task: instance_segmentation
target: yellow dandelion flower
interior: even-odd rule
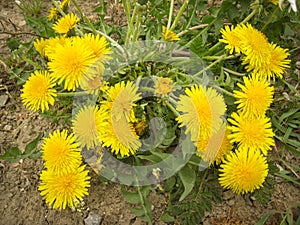
[[[286,68],[289,68],[291,60],[286,59],[289,55],[290,54],[286,52],[289,51],[280,47],[275,44],[269,44],[269,47],[270,57],[265,60],[260,66],[256,66],[256,67],[250,63],[249,64],[247,68],[248,72],[249,71],[253,70],[254,73],[256,73],[262,77],[262,78],[270,80],[272,77],[274,81],[276,77],[281,78]]]
[[[253,27],[252,27],[251,23],[246,25],[237,25],[241,27],[237,31],[237,32],[241,39],[241,52],[246,55],[243,58],[243,64],[250,64],[254,66],[255,67],[259,67],[267,60],[271,57],[269,45],[268,41],[265,35],[261,32]]]
[[[227,128],[226,130],[226,125],[227,124],[223,123],[219,130],[211,136],[212,137],[206,138],[200,137],[196,144],[197,150],[199,152],[199,156],[205,161],[209,164],[211,164],[215,161],[217,165],[224,159],[225,155],[229,153],[232,149],[233,147],[228,138],[230,132]]]
[[[44,138],[44,142],[42,146],[42,159],[46,161],[44,164],[47,169],[55,171],[57,173],[67,172],[73,169],[78,167],[81,163],[82,157],[80,153],[80,150],[75,142],[75,138],[73,134],[68,135],[67,130],[62,130],[61,132],[57,130],[50,134],[48,138]]]
[[[21,91],[21,96],[23,104],[29,109],[35,111],[41,109],[42,112],[49,109],[49,104],[54,106],[54,101],[55,101],[54,97],[56,97],[56,91],[53,87],[55,86],[55,82],[47,71],[34,71],[27,80],[23,87]]]
[[[253,151],[259,150],[265,155],[267,155],[267,150],[271,150],[271,146],[274,146],[274,139],[273,141],[274,134],[271,127],[272,126],[269,118],[265,117],[248,117],[241,114],[233,113],[228,120],[232,125],[227,128],[233,132],[228,136],[232,144],[235,142],[239,144],[239,148],[245,148],[249,149]]]
[[[63,0],[59,6],[62,10],[66,10],[69,6],[70,4],[70,0]]]
[[[84,166],[78,167],[67,173],[62,173],[58,174],[51,170],[43,170],[40,176],[41,183],[38,189],[41,193],[40,193],[43,198],[49,206],[51,206],[55,209],[60,209],[60,210],[64,209],[68,206],[74,209],[74,204],[79,201],[81,201],[84,196],[88,194],[88,187],[90,187],[90,176],[88,176],[88,170],[85,170],[85,164]]]
[[[193,87],[189,88],[185,90],[186,95],[181,95],[176,109],[184,113],[176,119],[180,124],[181,122],[180,127],[186,126],[186,133],[191,132],[191,139],[193,142],[197,142],[200,136],[207,138],[211,136],[215,132],[219,129],[223,122],[222,117],[226,110],[226,106],[223,98],[217,91],[212,88],[207,88],[203,86],[194,85]]]
[[[48,44],[48,40],[43,39],[45,38],[39,38],[41,39],[36,39],[34,42],[34,46],[37,52],[39,52],[40,55],[44,57],[46,57],[46,55],[45,51],[46,47]]]
[[[256,189],[258,189],[263,186],[264,181],[268,174],[268,166],[266,158],[258,151],[253,151],[244,149],[234,152],[236,153],[232,152],[226,156],[226,158],[221,165],[219,170],[221,173],[219,176],[219,181],[221,185],[225,188],[229,188],[234,192],[238,194],[244,194],[250,192],[252,192]]]
[[[162,36],[165,41],[173,41],[180,40],[180,38],[172,31],[168,29],[164,26],[162,28],[163,32],[162,30]]]
[[[53,54],[55,54],[55,52],[58,46],[63,46],[67,43],[65,42],[70,42],[71,45],[71,40],[68,38],[63,37],[65,36],[60,36],[58,37],[52,37],[48,39],[47,40],[45,48],[45,56],[49,59],[51,59]]]
[[[108,110],[112,111],[111,112],[112,117],[117,121],[124,116],[127,120],[128,122],[133,121],[129,118],[132,114],[132,108],[136,105],[135,102],[141,99],[140,93],[137,93],[138,88],[133,82],[129,82],[125,83],[123,80],[122,82],[118,83],[111,87],[106,91],[107,95],[107,102],[109,102]]]
[[[238,31],[242,28],[239,26],[236,27],[232,26],[226,26],[220,31],[222,35],[222,37],[223,39],[218,40],[228,45],[225,46],[225,49],[228,49],[230,54],[233,54],[234,52],[239,53],[241,52],[241,43],[242,45],[241,39]]]
[[[58,17],[58,10],[55,8],[51,8],[49,11],[48,19],[49,21],[56,20]]]
[[[132,155],[141,147],[141,143],[132,123],[127,121],[126,116],[119,116],[117,120],[110,112],[105,110],[101,112],[101,117],[102,115],[103,120],[100,124],[100,140],[105,147],[109,147],[112,153],[118,154],[122,157],[126,157]],[[105,105],[105,103],[102,104]]]
[[[61,34],[65,34],[69,32],[70,30],[74,28],[77,22],[79,22],[80,19],[74,14],[72,13],[73,14],[68,14],[58,20],[52,27],[55,32]]]
[[[173,89],[175,85],[173,81],[169,78],[158,77],[154,87],[155,89],[155,94],[158,94],[163,96],[167,96]]]
[[[247,116],[263,116],[269,107],[272,102],[273,98],[274,89],[267,80],[259,78],[257,75],[253,74],[250,78],[244,77],[244,85],[239,83],[237,84],[241,89],[241,91],[234,91],[234,96],[237,100],[234,104],[239,104],[238,108],[241,112]]]
[[[83,38],[80,38],[80,41],[82,41],[86,47],[92,49],[95,57],[100,62],[104,62],[102,61],[106,60],[111,58],[107,55],[109,54],[113,53],[112,52],[111,48],[108,47],[108,43],[105,37],[98,34],[96,35],[89,33],[90,34],[85,34]]]
[[[99,124],[101,120],[101,115],[99,111],[98,107],[91,106],[87,106],[80,109],[78,113],[76,114],[75,118],[72,122],[73,126],[72,125],[73,132],[77,142],[81,147],[85,147],[85,146],[89,149],[93,148],[99,144],[100,144],[99,139],[98,133],[100,132],[100,128]]]
[[[88,80],[88,78],[93,79],[89,73],[86,73],[87,69],[95,62],[95,57],[94,59],[93,51],[85,46],[82,42],[74,41],[66,41],[64,45],[59,45],[61,44],[56,45],[55,52],[49,55],[50,58],[48,63],[49,71],[53,72],[52,77],[60,84],[64,81],[64,88],[68,90],[75,90],[79,86],[79,82],[85,75]]]

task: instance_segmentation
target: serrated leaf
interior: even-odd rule
[[[135,192],[132,192],[126,191],[123,187],[122,190],[121,190],[124,197],[126,201],[132,204],[142,203],[141,202],[141,200],[139,194]]]
[[[10,162],[16,162],[22,158],[21,156],[22,154],[18,147],[14,147],[8,150],[2,155],[0,156],[0,160],[6,160]]]
[[[42,136],[42,133],[40,133],[37,138],[32,141],[26,145],[25,150],[23,154],[26,155],[24,154],[28,155],[26,154],[30,155],[30,153],[31,153],[36,149],[37,145],[40,140]]]
[[[196,174],[194,170],[192,169],[187,165],[184,167],[178,172],[179,176],[184,186],[184,191],[180,197],[179,201],[182,201],[192,190],[194,186],[196,178]]]

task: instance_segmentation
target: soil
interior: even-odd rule
[[[95,224],[109,224],[134,225],[145,224],[129,210],[130,206],[122,197],[120,186],[100,179],[94,171],[90,170],[91,180],[91,185],[88,196],[84,198],[84,203],[75,212],[70,209],[62,211],[50,209],[42,199],[37,189],[39,184],[39,175],[44,166],[41,159],[33,160],[25,159],[15,163],[9,163],[5,161],[0,161],[0,225],[30,225],[34,224],[41,225],[61,225],[84,224],[88,225]],[[0,7],[0,108],[0,154],[4,153],[7,149],[17,146],[22,150],[28,142],[41,133],[45,134],[64,126],[64,122],[52,123],[38,114],[25,109],[20,100],[20,87],[16,86],[15,80],[9,79],[8,68],[6,64],[10,51],[6,44],[7,39],[12,36],[10,33],[30,32],[19,9],[13,0],[0,0]],[[230,191],[224,190],[222,203],[213,205],[213,211],[207,214],[201,224],[255,224],[268,212],[273,209],[283,211],[293,203],[300,200],[300,189],[291,184],[279,180],[275,186],[275,192],[270,202],[263,206],[248,197],[235,195]],[[154,218],[154,224],[163,225],[158,219],[165,208],[165,195],[153,192],[150,195]],[[90,12],[98,3],[92,0],[80,0],[79,3],[91,19],[96,16]],[[279,214],[274,214],[266,224],[278,224]],[[118,9],[117,1],[109,4],[112,9]],[[24,34],[17,37],[25,40],[32,37]],[[106,18],[116,20],[116,16],[112,14]],[[300,210],[294,212],[294,216],[300,216]],[[123,14],[121,10],[112,10],[112,12]],[[113,22],[123,23],[121,19]]]

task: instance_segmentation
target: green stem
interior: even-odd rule
[[[253,9],[253,11],[239,24],[244,24],[248,22],[251,18],[255,16],[255,14],[259,11],[258,8],[257,8]]]
[[[195,30],[207,27],[209,24],[199,24],[201,25],[194,26],[183,31],[177,34],[178,37],[180,37],[192,30]]]
[[[170,30],[174,30],[179,20],[185,9],[188,4],[188,0],[185,0],[184,4],[182,5],[176,17],[175,18],[173,23],[171,27],[170,26]]]
[[[21,55],[22,60],[23,60],[28,63],[35,67],[36,68],[40,69],[41,70],[45,70],[45,68],[44,68],[40,65],[37,63],[36,63],[30,59],[26,57],[23,55]]]
[[[271,16],[270,16],[268,20],[265,24],[261,29],[261,31],[264,31],[266,27],[270,24],[272,20],[275,16],[275,15],[279,9],[279,7],[276,7],[276,8],[273,12]]]
[[[73,3],[83,19],[88,25],[91,29],[94,34],[97,34],[97,32],[93,25],[87,17],[86,17],[76,1],[77,0],[72,0]]]
[[[218,41],[220,42],[218,42],[208,50],[205,54],[205,55],[209,55],[210,53],[214,51],[218,48],[219,48],[222,43],[223,42]]]
[[[189,20],[186,26],[185,27],[186,31],[188,28],[188,26],[189,28],[193,20],[194,16],[196,13],[195,14],[198,4],[199,0],[196,0],[194,6],[193,5],[193,10],[191,14],[190,16],[189,14]]]
[[[223,55],[221,56],[215,61],[203,69],[197,73],[193,75],[195,77],[203,73],[215,65],[224,60],[231,59],[236,57],[235,55],[231,55],[227,56],[228,55]]]
[[[213,26],[211,25],[218,19],[216,18],[209,24],[208,25],[208,26],[197,34],[195,37],[186,44],[185,43],[185,47],[189,47],[192,42],[199,37],[211,27],[209,26]]]
[[[60,93],[56,93],[57,97],[72,97],[76,95],[76,96],[87,95],[87,93],[85,92],[58,92]]]
[[[136,17],[136,24],[133,34],[133,41],[137,41],[139,33],[139,32],[141,21],[140,22],[141,17],[141,13],[138,13]]]
[[[168,100],[169,101],[164,101],[164,102],[169,109],[174,113],[176,117],[179,117],[180,115],[178,111],[174,108],[172,104],[169,103],[172,101],[170,97]]]
[[[167,29],[170,29],[172,18],[173,11],[174,5],[174,0],[171,0],[169,12],[168,22],[167,25]]]
[[[239,76],[244,76],[247,74],[237,72],[224,67],[221,68],[225,69],[223,70],[234,75]]]
[[[234,95],[230,92],[218,86],[211,86],[214,88],[218,90],[224,94],[231,97],[234,97]]]

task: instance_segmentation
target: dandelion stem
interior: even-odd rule
[[[56,93],[57,97],[72,97],[76,96],[87,95],[87,93],[83,91],[84,92],[62,92]]]
[[[86,17],[76,1],[77,0],[72,0],[73,3],[83,19],[88,25],[91,29],[94,34],[98,33],[97,32],[96,30],[88,18]]]
[[[234,97],[234,95],[230,92],[226,90],[225,89],[218,86],[211,86],[214,88],[220,91],[224,94],[231,97]]]
[[[208,30],[211,25],[212,27],[212,24],[218,19],[216,18],[210,23],[201,31],[191,40],[186,44],[185,43],[185,47],[189,47],[193,41],[199,37]]]
[[[270,23],[275,16],[275,15],[279,9],[279,7],[277,7],[273,12],[271,16],[270,16],[268,20],[261,29],[261,31],[264,31],[265,29]]]
[[[220,62],[227,59],[231,59],[237,57],[234,55],[230,55],[228,56],[224,54],[225,55],[219,56],[219,58],[215,61],[213,62],[209,65],[197,73],[193,75],[194,77],[198,76],[211,68]]]
[[[252,20],[252,16],[253,18],[258,11],[259,11],[258,7],[254,8],[252,12],[239,24],[244,24],[247,23],[251,18]]]
[[[185,1],[181,7],[176,17],[175,18],[173,23],[171,27],[170,26],[170,30],[174,30],[179,20],[185,9],[188,4],[188,0],[185,0]],[[174,5],[174,0],[173,3]]]
[[[168,22],[167,25],[167,29],[169,29],[171,25],[173,11],[174,5],[174,0],[171,0],[169,12]]]
[[[168,100],[170,101],[164,101],[164,102],[169,109],[173,112],[176,117],[179,117],[180,115],[178,111],[174,108],[172,104],[169,103],[172,101],[170,97]]]
[[[247,74],[237,72],[224,67],[222,67],[223,70],[234,75],[239,76],[244,76]]]
[[[177,34],[178,37],[180,37],[189,32],[190,31],[199,29],[207,27],[209,24],[199,24],[201,25],[194,26],[183,31]]]

